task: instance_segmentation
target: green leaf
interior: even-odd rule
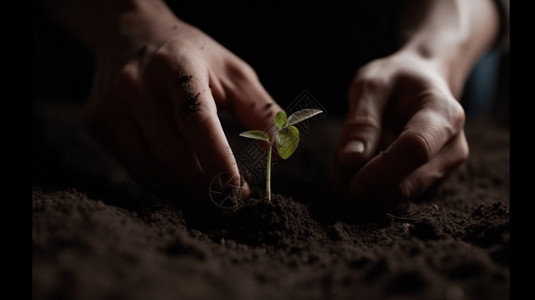
[[[276,115],[273,122],[274,122],[275,125],[280,129],[286,125],[287,121],[287,116],[285,112],[283,111],[279,111]]]
[[[253,139],[261,140],[265,141],[269,143],[269,135],[265,132],[257,130],[250,130],[252,131],[247,131],[240,133],[240,136]]]
[[[322,110],[314,109],[303,109],[296,112],[295,112],[288,117],[287,122],[288,125],[294,125],[314,116],[323,112]]]
[[[294,126],[289,126],[281,129],[277,134],[275,138],[276,142],[276,147],[280,157],[287,159],[294,153],[297,148],[299,141],[299,130]]]

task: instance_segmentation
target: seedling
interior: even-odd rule
[[[270,139],[269,134],[263,131],[257,130],[251,130],[240,133],[240,136],[267,142],[269,146],[267,158],[266,181],[266,192],[268,200],[271,201],[271,189],[270,185],[271,169],[271,161],[273,144],[275,143],[277,152],[281,158],[286,159],[290,157],[296,150],[299,142],[299,132],[298,128],[294,126],[299,123],[318,114],[322,113],[322,111],[317,109],[303,109],[291,114],[288,118],[284,111],[279,111],[275,116],[273,123],[279,129],[275,136],[274,140]]]

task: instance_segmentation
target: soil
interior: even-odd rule
[[[34,141],[34,178],[32,196],[32,299],[448,299],[509,299],[510,282],[509,153],[509,129],[492,118],[469,120],[466,129],[471,152],[468,162],[444,182],[421,197],[388,213],[369,210],[365,207],[335,205],[323,180],[325,163],[333,150],[326,146],[335,139],[339,123],[326,119],[316,121],[297,151],[287,162],[274,164],[272,188],[274,194],[271,203],[262,199],[260,188],[253,193],[253,198],[221,213],[183,211],[177,204],[154,197],[131,182],[126,174],[97,146],[91,142],[77,124],[79,108],[60,106],[54,108],[34,108],[35,125],[40,131]],[[238,138],[233,147],[240,147]]]

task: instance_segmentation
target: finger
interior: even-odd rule
[[[137,177],[142,177],[144,182],[154,188],[171,192],[176,191],[181,187],[192,187],[201,178],[201,170],[191,150],[178,132],[172,111],[166,108],[163,100],[165,93],[154,93],[149,94],[139,77],[138,69],[132,66],[127,66],[121,73],[116,80],[119,93],[118,97],[125,99],[122,103],[123,107],[116,109],[131,119],[131,124],[122,130],[117,132],[117,145],[120,149],[121,155],[127,158],[131,156],[127,164],[132,167],[137,166],[143,166],[143,169],[133,170]],[[138,147],[132,147],[132,143],[143,145],[143,151]]]
[[[422,194],[422,193],[443,180],[450,174],[461,166],[465,162],[468,157],[469,151],[464,132],[461,132],[450,140],[444,148],[440,150],[438,154],[426,164],[417,169],[397,183],[390,186],[384,186],[378,194],[367,199],[369,201],[371,200],[386,208],[391,208],[400,203],[416,197]]]
[[[348,114],[341,132],[338,148],[338,161],[344,168],[353,169],[361,166],[375,155],[377,150],[381,133],[381,120],[389,94],[389,87],[385,84],[381,84],[377,82],[359,82],[354,83],[348,94],[349,108]]]
[[[198,159],[201,166],[205,184],[217,176],[228,176],[228,185],[236,189],[232,192],[238,192],[245,196],[249,194],[248,186],[241,181],[236,161],[217,116],[217,109],[213,98],[209,88],[208,78],[195,71],[191,68],[184,68],[179,84],[174,86],[171,90],[173,101],[173,108],[177,126],[179,131],[193,151]]]
[[[400,135],[387,150],[378,155],[365,165],[359,173],[355,175],[351,181],[351,190],[354,195],[365,195],[373,192],[377,192],[383,186],[391,186],[397,182],[399,182],[406,176],[421,166],[429,162],[455,134],[459,132],[464,122],[464,114],[452,113],[442,110],[438,110],[434,107],[437,101],[430,101],[432,104],[427,107],[421,107],[410,119],[404,130]],[[437,105],[443,105],[442,103],[438,103]],[[459,105],[458,109],[462,110]]]
[[[467,159],[469,154],[469,150],[467,141],[463,131],[461,131],[442,148],[437,155],[426,164],[417,169],[412,173],[404,178],[395,191],[396,198],[403,201],[417,196],[445,178],[449,174],[450,174],[461,166]]]
[[[243,126],[249,129],[255,129],[270,132],[273,125],[273,119],[276,113],[282,110],[265,89],[261,83],[257,75],[251,67],[237,59],[231,59],[227,66],[227,80],[223,82],[224,96],[224,100],[225,106],[231,110]],[[217,80],[211,78],[211,82]]]

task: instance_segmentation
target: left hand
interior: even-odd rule
[[[342,130],[332,175],[332,182],[336,191],[341,192],[342,196],[351,202],[366,200],[378,201],[382,205],[391,205],[417,196],[459,167],[467,159],[469,151],[463,128],[465,120],[465,116],[463,108],[453,95],[447,83],[445,68],[431,60],[427,60],[411,53],[399,52],[391,56],[373,61],[358,71],[350,87],[348,95],[349,111]]]

